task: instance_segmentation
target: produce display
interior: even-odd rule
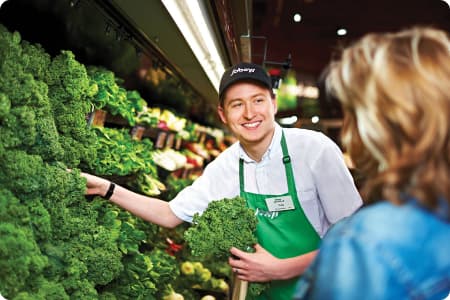
[[[0,285],[0,295],[8,300],[89,299],[201,299],[202,297],[224,299],[228,292],[229,269],[226,264],[206,260],[193,259],[183,237],[184,227],[174,230],[167,230],[138,218],[99,197],[85,198],[86,181],[80,175],[80,169],[99,175],[127,179],[123,182],[127,187],[154,195],[158,193],[169,194],[164,188],[180,189],[190,183],[189,179],[172,177],[167,185],[159,180],[153,141],[148,138],[135,139],[130,135],[131,127],[138,123],[140,113],[146,110],[147,104],[137,92],[124,89],[112,73],[99,67],[87,67],[79,62],[71,51],[65,50],[52,58],[39,44],[32,44],[22,39],[18,32],[10,32],[0,24],[0,169]],[[94,110],[100,108],[125,119],[130,127],[116,128],[89,125],[88,117]],[[177,126],[185,125],[184,131],[193,139],[196,135],[189,130],[198,127],[189,122],[177,122]],[[186,261],[194,265],[194,274],[186,272]],[[179,168],[182,154],[187,163],[188,159],[180,150],[176,160]]]
[[[116,77],[113,72],[102,67],[94,66],[88,66],[87,71],[92,80],[96,83],[98,91],[92,101],[92,102],[96,109],[105,109],[113,115],[120,115],[131,125],[135,125],[138,120],[138,114],[146,108],[147,103],[140,95],[138,91],[128,91],[119,85],[124,81],[121,79]]]
[[[137,141],[132,138],[128,130],[123,128],[122,129],[101,127],[92,127],[97,136],[97,155],[94,164],[94,172],[99,175],[128,175],[139,172],[144,172],[148,174],[156,176],[156,165],[153,159],[153,144],[151,140],[147,139],[141,141]]]

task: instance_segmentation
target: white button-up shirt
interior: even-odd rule
[[[240,196],[239,175],[239,158],[244,159],[244,174],[245,190],[252,193],[274,195],[287,193],[288,189],[281,145],[282,129],[284,131],[293,170],[298,197],[302,208],[310,222],[321,238],[331,225],[351,214],[362,205],[362,200],[354,184],[353,179],[344,162],[342,153],[338,146],[328,137],[318,131],[294,128],[282,128],[276,123],[275,133],[270,146],[260,162],[256,162],[247,155],[238,142],[234,144],[221,153],[216,159],[207,165],[202,175],[191,185],[182,190],[169,204],[175,215],[184,221],[191,222],[194,214],[203,212],[211,201]]]

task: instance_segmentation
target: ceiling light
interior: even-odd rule
[[[337,30],[337,35],[341,36],[345,36],[347,34],[347,30],[345,28],[341,28]]]
[[[193,52],[215,89],[218,90],[220,79],[225,69],[219,50],[218,44],[214,36],[211,23],[207,17],[206,10],[197,0],[182,1],[176,0],[162,0],[162,2],[186,40]]]
[[[8,0],[0,0],[0,7],[1,7],[3,3],[7,1]]]
[[[292,115],[294,116],[284,117],[279,119],[279,123],[283,125],[291,125],[295,124],[298,120],[298,117],[296,115]]]
[[[294,22],[298,22],[297,23],[301,21],[302,18],[300,14],[298,13],[294,14],[294,18],[293,16]]]

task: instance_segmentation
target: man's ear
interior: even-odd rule
[[[278,110],[277,103],[277,99],[275,95],[272,95],[272,102],[274,110],[274,116],[277,112],[277,108]]]
[[[224,124],[227,124],[227,121],[225,117],[225,113],[223,108],[220,104],[219,106],[218,104],[217,111],[221,120]]]

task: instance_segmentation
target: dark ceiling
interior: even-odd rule
[[[252,39],[252,60],[259,63],[263,63],[265,50],[265,61],[274,62],[284,62],[290,54],[292,63],[291,71],[295,72],[298,81],[323,87],[320,76],[332,58],[338,56],[340,49],[368,32],[382,32],[395,31],[417,25],[425,25],[440,28],[450,32],[450,8],[446,2],[439,0],[298,0],[294,1],[282,0],[253,0],[251,9],[252,19],[252,36],[259,37]],[[322,120],[326,119],[337,120],[342,119],[342,112],[337,99],[327,99],[322,91],[317,102]],[[296,110],[281,112],[281,115],[297,114],[301,117],[306,117],[300,104]],[[344,28],[348,31],[346,36],[338,36],[336,31],[340,28]],[[299,13],[302,20],[296,24],[293,20],[294,13]],[[333,122],[339,127],[339,123]]]
[[[415,25],[427,25],[442,28],[450,33],[450,12],[449,5],[441,0],[295,0],[253,0],[252,10],[253,20],[253,35],[267,37],[267,61],[284,61],[290,53],[292,57],[292,67],[298,74],[317,79],[320,74],[331,58],[333,53],[341,47],[369,32],[379,32],[394,31]],[[346,28],[348,33],[345,37],[338,37],[336,31],[340,28]],[[295,24],[293,17],[295,13],[300,13],[302,17],[301,22]],[[255,54],[260,54],[260,49],[254,49]]]

